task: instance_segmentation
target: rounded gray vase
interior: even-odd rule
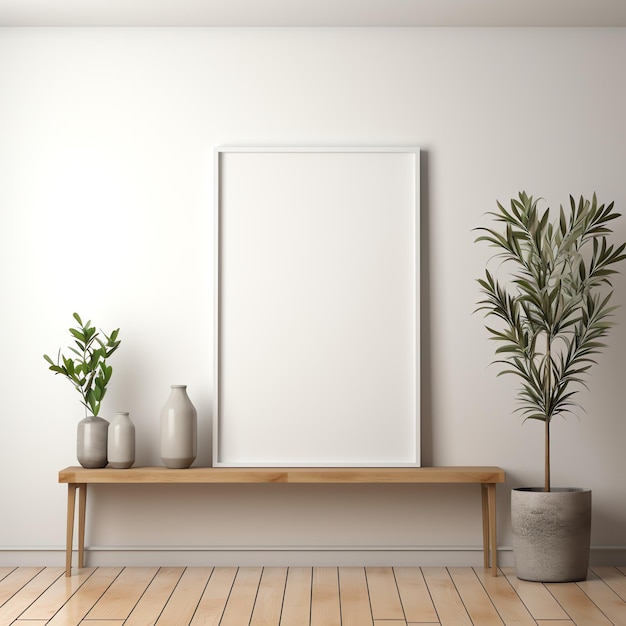
[[[546,493],[540,488],[518,488],[511,491],[511,509],[514,553],[517,577],[524,580],[543,582],[571,582],[586,580],[589,563],[591,520],[591,490],[579,488],[558,488]]]
[[[101,468],[106,467],[108,461],[107,456],[107,445],[109,422],[98,416],[87,416],[78,423],[77,432],[77,458],[81,466],[85,468]]]
[[[195,408],[188,396],[185,385],[172,385],[170,395],[161,412],[161,458],[166,467],[174,469],[188,468],[196,458],[197,450],[197,413]]]

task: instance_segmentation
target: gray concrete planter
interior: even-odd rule
[[[591,518],[591,489],[559,488],[547,493],[539,488],[518,488],[511,491],[511,503],[513,542],[517,577],[524,580],[547,582],[568,582],[584,580],[587,575],[589,561]]]

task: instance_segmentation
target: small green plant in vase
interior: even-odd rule
[[[79,423],[77,442],[78,461],[85,467],[103,467],[107,465],[106,450],[108,422],[99,416],[102,401],[105,396],[113,371],[107,360],[120,347],[119,328],[109,334],[99,331],[88,321],[84,323],[78,313],[74,313],[73,317],[77,323],[77,327],[68,329],[75,343],[68,348],[70,355],[65,355],[59,350],[56,362],[48,355],[44,353],[44,358],[49,365],[49,370],[65,377],[80,394],[81,404],[85,407],[86,417]]]

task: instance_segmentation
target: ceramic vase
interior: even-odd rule
[[[98,416],[87,416],[78,423],[77,434],[77,457],[81,466],[85,468],[104,468],[107,464],[107,446],[109,422]]]
[[[185,385],[172,385],[170,395],[161,412],[161,458],[166,467],[174,469],[188,468],[196,458],[197,450],[197,413],[195,408],[188,396]]]
[[[113,468],[118,469],[125,469],[133,466],[135,459],[135,426],[131,420],[128,412],[117,412],[111,421],[108,430],[108,465]]]

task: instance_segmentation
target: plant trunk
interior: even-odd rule
[[[550,420],[546,418],[545,423],[545,466],[544,475],[545,473],[544,482],[544,492],[551,492],[550,475]]]
[[[551,350],[551,343],[552,339],[549,333],[546,336],[546,345],[545,372],[544,380],[545,384],[544,391],[544,398],[546,414],[545,415],[545,448],[544,452],[545,456],[544,477],[544,492],[551,492],[550,475],[550,430],[551,412],[547,408],[551,407],[552,387],[552,373]]]

